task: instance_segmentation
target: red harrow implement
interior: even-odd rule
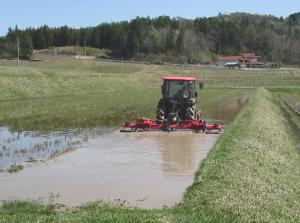
[[[145,119],[140,119],[133,123],[125,123],[121,130],[119,131],[124,132],[133,132],[154,131],[165,131],[169,132],[174,131],[192,131],[196,133],[201,133],[199,132],[208,133],[214,133],[216,134],[221,132],[221,131],[224,127],[224,125],[208,123],[203,120],[188,120],[182,121],[178,123],[172,123],[166,122],[168,121],[162,122],[157,120]]]

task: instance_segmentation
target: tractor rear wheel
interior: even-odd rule
[[[196,120],[197,118],[197,108],[195,104],[194,105],[188,106],[186,110],[186,120]]]
[[[157,107],[156,114],[156,119],[159,120],[163,121],[165,119],[166,113],[166,105],[165,105],[163,100],[160,100],[160,101]]]

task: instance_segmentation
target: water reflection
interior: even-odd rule
[[[195,158],[196,150],[198,146],[195,142],[195,138],[193,134],[188,134],[182,135],[178,137],[175,137],[167,133],[165,137],[157,137],[157,141],[159,145],[161,155],[162,163],[162,170],[167,174],[183,174],[190,173],[191,170],[194,170],[193,165]]]
[[[0,169],[7,169],[10,165],[15,163],[34,162],[47,159],[55,154],[63,152],[72,148],[76,148],[83,143],[88,141],[89,139],[97,137],[98,135],[108,131],[110,129],[103,127],[99,128],[79,129],[71,129],[59,131],[53,131],[48,133],[44,133],[37,131],[12,131],[6,126],[0,126]]]
[[[239,97],[230,98],[230,99],[225,101],[221,104],[218,107],[217,105],[216,115],[215,119],[224,120],[225,122],[225,120],[230,122],[231,121],[235,118],[236,114],[242,110],[243,106],[247,103],[248,99],[248,97],[246,96],[237,96]]]

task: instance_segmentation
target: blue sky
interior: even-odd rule
[[[13,27],[16,25],[21,28],[40,26],[46,24],[52,27],[55,26],[67,25],[72,27],[93,26],[103,22],[107,22],[133,19],[137,16],[146,16],[155,17],[161,15],[168,15],[172,17],[181,17],[190,18],[215,16],[219,13],[246,12],[261,14],[269,14],[286,17],[292,13],[300,11],[300,0],[249,0],[245,1],[241,0],[146,0],[108,0],[104,1],[88,0],[51,0],[46,1],[38,0],[10,0],[1,2],[0,15],[0,36],[5,35],[9,27]]]

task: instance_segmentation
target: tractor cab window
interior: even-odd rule
[[[186,98],[193,98],[195,90],[194,92],[195,83],[192,81],[165,81],[163,86],[164,90],[164,97],[169,98],[173,98],[179,100]]]

